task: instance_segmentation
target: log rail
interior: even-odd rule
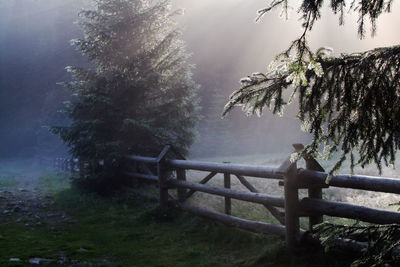
[[[326,183],[327,174],[318,162],[313,157],[304,157],[306,169],[297,168],[296,162],[290,162],[289,158],[278,168],[262,166],[206,162],[187,160],[168,144],[157,157],[146,157],[135,155],[126,155],[127,167],[124,173],[132,182],[134,192],[141,192],[138,188],[141,182],[156,184],[158,188],[158,194],[154,196],[163,208],[176,208],[232,226],[255,232],[284,236],[289,250],[294,252],[301,246],[300,241],[311,240],[309,233],[314,225],[322,223],[324,215],[358,220],[370,223],[385,224],[400,223],[400,212],[376,209],[352,204],[329,201],[322,198],[322,190],[329,187],[338,187],[388,193],[400,194],[400,179],[353,175],[338,175],[331,177],[329,184]],[[261,204],[280,224],[252,221],[232,216],[231,199]],[[225,197],[225,212],[217,212],[190,205],[185,202],[197,192],[201,192]],[[253,186],[246,177],[253,177],[261,179],[274,179],[284,187],[284,196],[275,196],[262,193]],[[91,169],[91,162],[83,162],[76,159],[59,159],[55,160],[55,166],[64,170],[82,174],[83,170]],[[207,172],[205,176],[201,181],[196,183],[187,181],[188,170]],[[355,249],[365,248],[366,244],[354,241],[346,242],[338,240],[338,244]],[[210,180],[214,179],[219,172],[224,178],[224,187],[218,187],[207,185]],[[231,188],[231,179],[236,179],[249,191],[239,191]],[[300,229],[299,222],[300,217],[309,217],[309,229]],[[300,198],[298,189],[308,189],[308,197]],[[169,189],[177,189],[176,199],[169,194]],[[301,151],[304,147],[300,144],[294,144],[295,151]]]

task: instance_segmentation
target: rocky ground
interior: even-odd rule
[[[61,223],[75,223],[75,220],[71,218],[55,204],[52,196],[46,195],[41,195],[34,192],[27,191],[26,189],[20,188],[19,191],[14,191],[4,190],[0,192],[0,209],[1,213],[0,220],[0,224],[4,224],[6,225],[12,222],[22,223],[27,227],[44,224],[51,226],[56,226]]]
[[[30,171],[27,173],[13,175],[13,182],[12,186],[6,186],[0,187],[0,225],[7,226],[20,224],[29,229],[33,230],[37,227],[45,227],[55,236],[62,234],[59,229],[68,224],[77,224],[76,220],[67,214],[55,201],[53,196],[46,193],[43,187],[40,183],[40,178],[41,172]],[[34,257],[29,259],[29,266],[69,266],[92,265],[88,263],[83,263],[72,259],[68,259],[65,252],[60,251],[58,259],[49,259]],[[10,257],[9,262],[14,263],[19,266],[23,262],[21,258]],[[0,232],[0,241],[4,238]]]
[[[7,224],[11,222],[23,223],[25,226],[30,227],[37,225],[46,224],[50,226],[55,226],[58,224],[67,222],[70,223],[76,222],[71,218],[55,203],[53,196],[45,193],[45,189],[40,183],[41,171],[28,170],[30,172],[13,175],[14,181],[13,185],[4,188],[0,188],[0,224]]]

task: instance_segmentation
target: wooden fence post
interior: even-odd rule
[[[305,156],[304,159],[306,163],[306,169],[315,171],[324,172],[326,172],[325,171],[319,163],[311,156]],[[322,199],[322,187],[321,187],[317,185],[311,185],[308,189],[308,196],[311,198],[318,199]],[[319,224],[323,222],[323,215],[313,215],[309,217],[309,230],[311,231],[314,225],[315,225]],[[305,147],[301,144],[293,144],[293,146],[297,152],[301,151]]]
[[[229,197],[225,197],[225,214],[231,215],[231,198]],[[231,188],[231,178],[229,173],[224,173],[224,188],[229,189]]]
[[[167,144],[161,152],[157,158],[157,168],[159,187],[159,195],[160,207],[163,208],[167,208],[168,206],[168,188],[166,184],[168,176],[167,169],[166,171],[165,164],[165,158],[170,148],[169,144],[168,146]]]
[[[177,194],[179,203],[180,202],[184,202],[186,198],[187,190],[188,189],[182,188],[177,188]],[[184,169],[177,169],[176,172],[177,176],[177,180],[186,181],[186,170]]]
[[[285,235],[287,249],[291,252],[295,252],[299,244],[300,230],[298,210],[299,206],[299,202],[298,189],[296,181],[297,173],[297,166],[296,162],[291,162],[289,157],[278,169],[278,172],[284,174],[284,195],[285,217],[286,237]]]
[[[184,202],[186,199],[188,190],[185,188],[177,188],[177,193],[178,201],[180,202]],[[176,169],[176,172],[177,180],[186,181],[186,169],[182,169],[178,168],[180,169]],[[170,150],[175,154],[176,158],[182,160],[186,160],[186,158],[177,150],[172,145],[168,145],[170,146]]]
[[[231,198],[229,197],[224,197],[225,209],[225,214],[230,215],[231,215]],[[224,173],[224,188],[229,189],[231,188],[231,177],[229,173]],[[222,162],[225,164],[231,163],[229,162]]]

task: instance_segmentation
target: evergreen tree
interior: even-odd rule
[[[294,94],[299,94],[299,111],[298,116],[306,130],[312,134],[313,140],[300,154],[294,155],[296,159],[305,154],[320,156],[319,150],[323,151],[322,156],[327,159],[335,152],[339,151],[343,154],[329,173],[334,173],[349,156],[351,161],[351,170],[358,164],[362,166],[374,162],[380,171],[383,161],[387,166],[394,163],[396,152],[400,147],[400,125],[398,121],[400,114],[400,74],[399,70],[400,46],[380,48],[369,51],[347,54],[336,57],[330,56],[331,48],[322,48],[315,52],[311,51],[307,44],[307,34],[319,18],[323,1],[303,0],[299,11],[302,16],[304,30],[299,38],[293,41],[287,50],[278,55],[270,65],[267,73],[255,73],[241,80],[243,86],[232,94],[224,110],[224,115],[235,106],[241,105],[246,112],[261,114],[266,106],[272,109],[274,113],[282,112],[285,105],[293,100]],[[353,1],[349,10],[359,14],[359,21],[358,33],[361,38],[365,37],[365,20],[369,19],[372,25],[372,36],[376,30],[376,20],[382,13],[390,11],[392,0],[369,0],[367,1]],[[274,0],[270,6],[258,11],[258,19],[274,8],[281,7],[286,13],[290,5],[288,0]],[[339,13],[339,23],[343,24],[343,19],[346,6],[344,0],[333,0],[330,5],[334,13]],[[290,99],[284,99],[286,89],[292,91]],[[355,160],[357,152],[359,156]]]
[[[295,94],[299,94],[299,111],[298,116],[304,126],[313,136],[313,140],[301,153],[294,155],[294,159],[307,154],[318,156],[318,151],[323,147],[323,156],[329,158],[333,152],[341,151],[342,155],[329,174],[338,170],[349,154],[352,170],[356,164],[363,166],[373,161],[381,171],[382,161],[387,165],[394,163],[396,153],[400,146],[400,125],[398,119],[400,115],[400,46],[378,48],[368,51],[342,55],[338,57],[330,56],[330,49],[322,48],[313,53],[308,46],[306,36],[320,16],[323,0],[303,0],[299,11],[302,15],[304,32],[291,45],[272,62],[267,73],[255,73],[241,80],[243,86],[232,94],[223,113],[229,112],[235,105],[241,105],[246,112],[261,114],[265,107],[272,108],[274,113],[281,112],[286,104],[291,102]],[[362,237],[363,241],[367,241],[368,247],[362,251],[362,256],[351,266],[395,266],[399,261],[398,251],[399,247],[399,225],[364,225],[344,226],[326,223],[318,225],[314,230],[316,237],[320,238],[322,244],[327,248],[335,245],[336,238]],[[365,37],[365,20],[369,19],[372,25],[372,35],[376,34],[376,19],[384,12],[390,12],[392,0],[353,0],[349,10],[359,13],[358,33],[361,38]],[[331,0],[331,8],[335,14],[339,13],[339,24],[344,22],[345,0]],[[259,20],[264,14],[277,7],[281,6],[286,13],[288,9],[289,0],[274,0],[269,7],[259,10]],[[283,98],[285,90],[291,90],[293,95],[288,99]],[[354,153],[359,153],[359,158],[355,160]]]
[[[77,67],[66,68],[72,75],[72,81],[64,83],[76,99],[67,103],[66,112],[72,122],[69,127],[56,127],[52,130],[59,134],[69,147],[73,156],[85,160],[97,161],[105,160],[105,171],[98,172],[101,178],[112,176],[112,170],[119,164],[121,156],[132,153],[155,156],[160,152],[165,144],[172,144],[184,155],[195,138],[194,126],[197,120],[195,94],[197,87],[191,77],[191,67],[187,62],[188,55],[185,51],[183,42],[179,39],[180,33],[176,28],[173,18],[179,12],[171,12],[169,1],[156,2],[148,0],[95,0],[96,7],[92,10],[82,11],[80,23],[84,33],[84,39],[73,40],[72,44],[84,55],[88,58],[93,67],[89,69]]]

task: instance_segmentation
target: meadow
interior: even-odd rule
[[[349,266],[355,258],[345,252],[331,251],[326,253],[321,250],[304,251],[300,255],[292,256],[287,253],[283,239],[277,236],[256,234],[229,227],[176,210],[161,210],[157,203],[130,193],[119,193],[111,197],[102,197],[93,193],[83,192],[69,183],[70,174],[42,166],[34,161],[10,161],[0,163],[0,266],[62,266],[322,266]],[[397,205],[389,205],[400,201],[400,197],[391,195],[330,188],[324,190],[324,198],[384,208],[396,209]],[[234,216],[268,222],[276,222],[263,206],[239,201],[232,201],[232,212]],[[223,158],[209,158],[200,160],[218,162],[227,161],[245,164],[260,164],[277,167],[285,158],[285,154],[274,158],[269,155],[255,156]],[[223,212],[223,198],[196,192],[190,200],[191,204]],[[276,195],[282,195],[282,189],[277,180],[247,179],[261,192]],[[195,171],[187,173],[188,181],[198,181],[208,174]],[[218,174],[209,183],[216,186],[221,186],[224,178]],[[353,220],[325,218],[330,222],[353,224]],[[232,178],[232,188],[239,190],[245,190],[239,182]],[[398,174],[393,170],[385,169],[384,174],[392,177]],[[302,227],[307,228],[307,220],[301,220]],[[365,174],[376,174],[372,170],[364,170]],[[143,189],[151,192],[154,188],[147,187]]]

